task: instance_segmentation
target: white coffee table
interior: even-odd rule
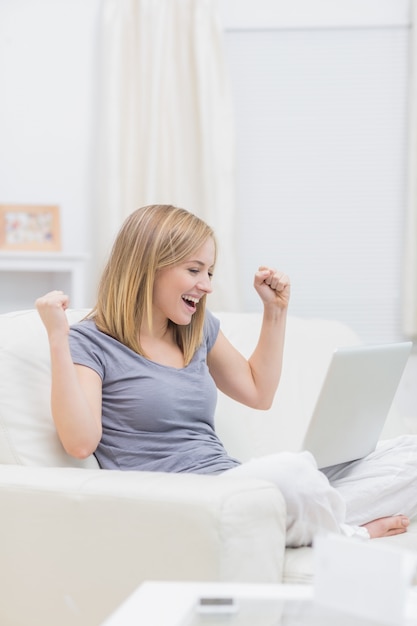
[[[101,626],[111,626],[169,626],[275,626],[282,623],[291,626],[378,626],[376,623],[350,615],[338,613],[318,606],[314,603],[314,587],[309,585],[287,585],[260,584],[153,582],[149,581],[142,584]],[[417,589],[411,588],[402,626],[415,626],[417,617]],[[201,598],[209,603],[209,607],[200,605]],[[230,599],[235,603],[232,607],[229,603]]]

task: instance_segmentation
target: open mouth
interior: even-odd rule
[[[188,308],[194,312],[200,299],[189,296],[182,296],[183,301],[184,301]]]

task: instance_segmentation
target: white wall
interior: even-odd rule
[[[90,220],[92,196],[92,129],[94,125],[94,59],[98,11],[100,0],[0,0],[0,203],[58,204],[61,208],[63,251],[73,253],[89,252],[91,228]]]

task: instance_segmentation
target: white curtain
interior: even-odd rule
[[[100,271],[116,232],[127,215],[140,206],[153,203],[171,203],[194,212],[210,224],[215,230],[220,250],[214,283],[215,289],[209,300],[211,309],[233,310],[240,308],[236,285],[235,222],[235,179],[234,128],[231,92],[223,52],[223,36],[215,0],[102,0],[99,41],[99,74],[97,136],[98,140],[98,180],[96,198],[96,268]]]
[[[410,113],[409,128],[409,157],[408,180],[408,190],[405,232],[404,271],[404,291],[403,324],[405,334],[411,338],[417,338],[417,0],[412,0],[412,20],[410,54],[410,100],[409,109]]]

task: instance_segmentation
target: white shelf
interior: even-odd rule
[[[35,299],[50,290],[59,289],[67,293],[70,297],[72,307],[77,308],[86,306],[85,281],[85,264],[90,256],[86,254],[68,254],[56,252],[0,252],[0,313],[20,309],[33,308]]]

